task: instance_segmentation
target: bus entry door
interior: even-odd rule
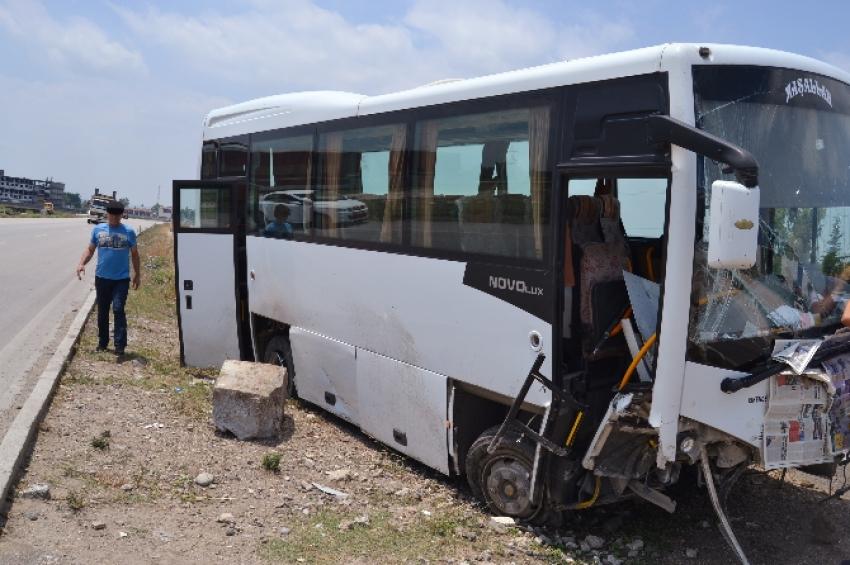
[[[182,365],[198,367],[219,367],[227,359],[241,359],[242,327],[248,324],[243,319],[244,271],[240,266],[240,253],[244,255],[244,235],[240,233],[238,217],[236,212],[240,185],[236,183],[212,181],[173,181],[173,220],[176,292]]]

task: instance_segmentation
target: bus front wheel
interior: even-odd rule
[[[467,479],[474,494],[485,502],[490,512],[496,515],[525,519],[532,517],[536,510],[531,499],[531,483],[534,449],[530,441],[511,430],[507,430],[493,453],[488,453],[488,447],[498,430],[498,426],[486,430],[472,445],[467,453],[466,464]]]
[[[291,398],[296,396],[297,392],[295,388],[295,373],[290,344],[286,336],[277,335],[272,338],[265,347],[264,362],[285,367],[287,374],[287,380],[286,384],[287,392],[287,396]]]

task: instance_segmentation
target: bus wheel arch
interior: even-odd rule
[[[467,453],[465,463],[467,480],[475,496],[485,503],[489,511],[496,515],[510,516],[519,519],[528,519],[533,517],[538,509],[530,498],[534,453],[534,445],[530,441],[513,430],[507,430],[492,453],[488,452],[488,447],[500,427],[495,426],[484,431],[472,445]]]
[[[287,370],[287,393],[290,398],[298,395],[295,385],[295,370],[291,347],[289,340],[289,325],[256,314],[252,314],[252,326],[257,346],[257,360],[266,363],[285,366]]]
[[[297,393],[295,386],[295,372],[290,343],[287,335],[277,334],[271,337],[264,347],[263,360],[265,363],[283,366],[286,368],[287,376],[286,388],[288,397],[295,397]]]

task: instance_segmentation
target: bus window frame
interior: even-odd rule
[[[554,207],[561,127],[561,107],[565,86],[558,87],[422,107],[418,107],[377,114],[344,118],[316,123],[249,134],[249,196],[251,191],[250,180],[254,140],[260,141],[313,134],[313,165],[311,169],[310,189],[315,189],[319,179],[318,140],[321,134],[364,128],[404,124],[407,128],[404,173],[406,181],[402,205],[402,234],[401,243],[348,240],[298,232],[294,233],[293,240],[304,242],[458,262],[501,264],[536,270],[551,270],[553,262],[552,246],[556,216]],[[533,259],[412,246],[410,223],[411,218],[412,160],[416,123],[427,120],[473,114],[529,108],[543,103],[548,104],[550,111],[549,149],[546,169],[551,175],[548,197],[548,227],[544,231],[543,251],[541,259]],[[221,138],[220,143],[231,138]]]

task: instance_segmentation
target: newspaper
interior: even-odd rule
[[[827,359],[822,361],[822,365],[826,373],[831,379],[836,388],[839,389],[845,386],[846,381],[850,380],[850,353]]]
[[[772,355],[772,359],[785,363],[798,375],[802,374],[823,342],[820,340],[775,340],[774,349]]]
[[[829,378],[820,371],[813,371],[800,375],[787,371],[770,378],[768,403],[764,421],[763,438],[764,465],[766,469],[788,467],[832,461],[832,445],[828,412],[830,401],[829,387],[826,382]]]
[[[833,452],[840,452],[850,448],[850,354],[844,354],[821,362],[825,371],[835,388],[835,398],[829,411],[830,422],[832,429]]]

